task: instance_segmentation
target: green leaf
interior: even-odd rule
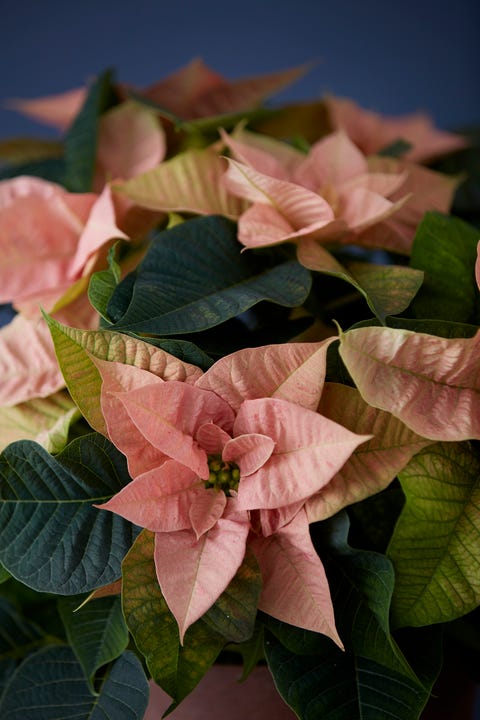
[[[101,114],[107,110],[115,104],[116,98],[113,88],[113,73],[109,70],[99,76],[92,84],[82,107],[65,136],[65,156],[66,168],[65,185],[71,192],[88,192],[92,190],[95,167],[99,123]]]
[[[149,690],[148,683],[139,660],[130,652],[124,653],[111,668],[101,686],[98,695],[92,695],[80,665],[69,647],[55,646],[37,652],[26,659],[18,669],[7,686],[0,705],[0,715],[3,720],[42,720],[55,720],[71,718],[78,720],[142,720],[147,707]]]
[[[124,456],[106,439],[96,434],[89,434],[74,440],[58,456],[53,457],[39,445],[30,441],[19,441],[8,446],[0,456],[0,561],[13,576],[36,590],[68,595],[86,592],[115,580],[120,576],[121,561],[132,543],[135,533],[133,526],[118,516],[95,508],[92,504],[105,502],[130,481]]]
[[[330,521],[312,527],[316,541],[322,540],[322,558],[325,558],[339,633],[346,646],[345,653],[338,649],[325,636],[307,632],[268,618],[266,625],[274,637],[268,636],[265,646],[268,664],[281,694],[302,720],[347,718],[378,719],[387,717],[402,720],[417,718],[427,699],[434,679],[433,672],[427,680],[418,678],[390,633],[388,616],[394,584],[393,568],[386,557],[377,553],[355,550],[347,544],[348,526],[343,512]],[[433,650],[439,651],[436,643]]]
[[[45,639],[44,635],[40,628],[33,622],[24,618],[8,600],[4,598],[0,598],[0,660],[3,661],[10,659],[16,661],[22,658],[40,645],[44,643]]]
[[[129,638],[127,628],[123,617],[120,597],[114,596],[95,599],[79,607],[80,601],[78,597],[67,597],[59,599],[59,611],[66,630],[68,641],[81,665],[93,692],[93,682],[96,671],[104,665],[120,656],[127,648]]]
[[[189,627],[185,635],[183,647],[180,645],[178,627],[175,619],[168,608],[159,587],[153,558],[154,546],[154,533],[144,530],[139,536],[123,563],[123,605],[126,622],[138,648],[145,656],[148,668],[153,678],[173,699],[175,706],[190,693],[211,666],[225,643],[224,638],[210,629],[203,621],[199,620]]]
[[[382,149],[376,153],[377,155],[391,157],[396,158],[400,158],[408,152],[412,147],[411,143],[408,142],[400,138],[392,142],[387,146]]]
[[[121,272],[119,264],[115,261],[115,255],[118,243],[117,243],[109,249],[107,257],[109,268],[110,269],[96,272],[91,276],[88,289],[88,297],[91,304],[97,311],[101,317],[108,321],[107,312],[108,303],[113,292],[116,286],[120,281]]]
[[[348,264],[348,269],[354,279],[353,283],[365,297],[370,308],[377,316],[381,322],[385,321],[386,316],[396,315],[402,312],[409,306],[422,284],[424,275],[421,271],[402,266],[388,265],[379,265],[367,263],[353,262]]]
[[[462,616],[480,604],[480,455],[476,446],[468,442],[457,443],[437,443],[421,451],[413,458],[399,477],[406,498],[406,502],[389,545],[388,554],[395,567],[396,584],[392,607],[394,622],[400,626],[410,625],[417,626],[449,621]]]
[[[264,625],[257,621],[255,627],[253,635],[250,639],[238,644],[228,646],[227,650],[239,653],[243,660],[243,669],[240,681],[246,680],[249,675],[261,660],[262,662],[265,658],[264,645]]]
[[[476,284],[474,272],[479,236],[478,229],[457,218],[431,212],[426,214],[423,220],[418,227],[413,245],[411,259],[411,267],[425,272],[424,284],[411,306],[415,317],[440,319],[464,323],[479,323],[480,319],[478,300],[478,288]]]
[[[200,375],[201,371],[192,365],[183,364],[174,357],[170,357],[164,350],[133,336],[125,335],[107,330],[89,331],[62,325],[51,317],[44,315],[52,336],[59,365],[64,376],[67,387],[72,397],[91,426],[100,432],[106,434],[106,427],[100,405],[101,376],[91,357],[103,360],[120,362],[143,368],[161,376],[170,371],[170,378],[176,378],[175,369],[182,365],[181,376],[185,378],[196,374]]]
[[[363,262],[349,262],[343,265],[328,251],[316,243],[312,242],[299,247],[298,254],[302,264],[312,270],[338,278],[348,283],[361,293],[372,311],[383,325],[387,316],[401,313],[408,307],[423,282],[423,272],[400,265],[385,265]]]
[[[206,624],[229,641],[239,643],[249,640],[253,635],[255,627],[255,620],[262,583],[260,570],[253,552],[247,548],[246,556],[237,573],[224,592],[202,618]]]
[[[283,306],[292,307],[302,304],[308,295],[311,284],[311,274],[297,262],[286,262],[269,269],[258,269],[255,256],[241,254],[241,247],[237,241],[235,224],[223,217],[209,216],[191,220],[159,234],[135,272],[118,285],[108,306],[108,312],[116,329],[159,335],[178,335],[206,330],[240,314],[264,299]]]

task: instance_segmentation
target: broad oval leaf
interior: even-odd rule
[[[60,599],[58,605],[61,617],[66,630],[68,640],[90,683],[93,691],[93,681],[95,673],[99,668],[118,657],[126,650],[129,640],[128,631],[123,617],[120,598],[116,596],[98,598],[79,607],[79,597],[65,597]]]
[[[406,504],[400,516],[388,549],[388,554],[395,566],[396,584],[392,608],[396,624],[417,626],[450,621],[476,608],[480,602],[480,458],[477,450],[468,443],[438,443],[418,453],[399,476],[406,499]]]
[[[480,375],[478,371],[480,332],[471,338],[442,338],[417,332],[388,328],[366,327],[351,330],[341,334],[339,352],[349,372],[365,401],[396,416],[416,433],[430,439],[450,441],[470,439],[480,439]]]
[[[0,713],[3,720],[46,720],[58,720],[58,718],[74,718],[78,720],[142,720],[148,704],[149,686],[140,662],[131,651],[124,653],[111,668],[102,684],[99,694],[93,695],[83,674],[82,669],[70,648],[65,646],[51,646],[30,655],[18,669],[7,686],[0,705]]]
[[[327,274],[346,281],[358,290],[364,297],[371,310],[383,324],[387,315],[395,315],[401,313],[407,308],[422,284],[423,278],[423,272],[402,266],[354,262],[348,263],[348,267],[344,267],[327,250],[314,240],[304,240],[297,249],[297,256],[300,263],[311,270]]]
[[[92,504],[105,502],[130,481],[124,457],[106,438],[93,434],[80,437],[65,448],[63,452],[53,457],[39,445],[30,441],[19,441],[8,446],[0,456],[0,560],[7,570],[20,581],[36,590],[68,595],[82,593],[116,580],[120,574],[121,561],[133,542],[135,530],[131,524],[112,514],[99,511]]]
[[[159,234],[135,272],[117,286],[108,305],[108,310],[114,329],[162,335],[176,335],[202,331],[215,326],[246,311],[258,302],[266,300],[283,306],[292,307],[302,304],[308,295],[311,284],[311,274],[296,262],[285,262],[272,268],[259,270],[254,259],[241,254],[241,247],[237,241],[235,224],[223,217],[213,216],[205,218],[198,218],[185,222]]]

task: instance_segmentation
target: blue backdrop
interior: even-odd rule
[[[108,67],[115,67],[118,78],[141,86],[151,83],[199,55],[219,72],[233,78],[261,72],[268,72],[313,60],[319,62],[309,75],[279,96],[279,100],[315,98],[326,92],[351,97],[365,106],[390,114],[423,109],[430,111],[439,126],[452,129],[480,122],[480,96],[478,79],[480,67],[480,4],[475,0],[429,0],[406,0],[396,3],[379,0],[290,0],[243,0],[239,4],[212,0],[172,2],[140,0],[80,0],[75,3],[64,0],[3,0],[0,18],[0,100],[59,92],[78,85]],[[32,133],[48,135],[48,129],[40,129],[8,110],[0,109],[0,137]]]

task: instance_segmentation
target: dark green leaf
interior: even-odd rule
[[[7,686],[0,705],[0,716],[5,720],[57,720],[72,718],[79,720],[142,720],[147,706],[149,689],[147,680],[139,661],[131,652],[124,653],[112,667],[106,676],[97,695],[92,694],[80,666],[70,648],[65,646],[54,646],[37,652],[26,659],[12,677]]]
[[[411,720],[417,718],[427,699],[435,676],[419,679],[407,661],[389,631],[389,612],[394,583],[393,567],[386,557],[377,553],[355,550],[347,544],[348,527],[345,514],[341,514],[330,521],[313,526],[314,538],[320,544],[327,568],[339,633],[347,649],[343,652],[335,647],[330,640],[321,635],[311,633],[268,619],[267,626],[274,636],[268,637],[265,647],[268,663],[278,688],[286,701],[298,714],[301,720],[312,720],[320,717],[324,720],[341,720],[345,719],[380,720],[387,717],[398,720]]]
[[[398,140],[394,141],[387,146],[380,150],[377,154],[381,156],[385,156],[397,158],[400,158],[408,152],[412,147],[410,143],[400,138]]]
[[[462,323],[478,323],[480,319],[478,308],[478,289],[475,279],[474,271],[479,237],[478,230],[459,219],[431,212],[427,213],[418,227],[413,245],[411,259],[411,267],[424,271],[425,276],[424,283],[412,304],[412,311],[417,318],[440,319]]]
[[[118,242],[109,250],[107,258],[109,266],[108,270],[98,271],[91,276],[88,289],[88,297],[91,304],[97,311],[101,317],[108,321],[107,312],[107,306],[112,294],[120,280],[120,267],[114,258]]]
[[[132,543],[135,531],[131,524],[111,513],[93,507],[94,503],[103,503],[130,481],[124,456],[106,439],[96,434],[89,434],[74,440],[55,458],[33,441],[20,441],[10,444],[0,456],[0,560],[11,574],[27,585],[37,590],[62,594],[78,594],[108,583],[120,577],[121,561]]]
[[[80,601],[78,597],[59,599],[59,606],[60,614],[66,630],[68,641],[83,669],[85,675],[91,684],[92,689],[95,672],[104,665],[120,656],[128,646],[128,631],[123,617],[120,596],[113,596],[91,600],[79,608]]]
[[[0,166],[0,180],[8,179],[22,175],[26,175],[38,177],[55,183],[64,184],[66,169],[64,158],[49,158],[25,163],[12,165]]]
[[[310,273],[295,261],[283,263],[272,268],[258,268],[258,258],[241,253],[241,247],[236,238],[236,225],[221,216],[206,216],[185,222],[159,234],[134,274],[118,285],[108,306],[108,313],[115,329],[160,335],[177,335],[202,331],[215,326],[244,312],[257,303],[264,300],[290,307],[302,304],[309,292],[311,283]]]
[[[0,598],[0,660],[4,661],[8,659],[15,660],[20,659],[44,642],[44,635],[40,628],[34,623],[24,618],[7,599]]]
[[[112,72],[108,70],[99,76],[92,84],[82,107],[65,136],[65,158],[66,168],[65,185],[71,192],[88,192],[92,190],[95,167],[99,122],[102,114],[116,103],[116,97],[112,82]]]

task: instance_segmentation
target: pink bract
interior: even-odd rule
[[[365,157],[342,131],[334,133],[313,144],[307,156],[270,139],[265,144],[261,138],[241,130],[234,138],[223,133],[223,138],[235,159],[229,160],[229,168],[223,179],[230,193],[248,199],[253,204],[239,218],[239,239],[246,247],[258,247],[290,241],[300,242],[303,238],[323,241],[351,241],[362,232],[395,213],[405,201],[405,197],[394,203],[388,198],[402,187],[406,177],[405,172],[372,172]]]
[[[329,96],[325,100],[333,128],[345,131],[354,143],[367,155],[375,154],[401,139],[407,142],[412,146],[403,157],[408,160],[414,162],[419,162],[466,147],[466,141],[462,136],[437,129],[428,115],[420,112],[398,117],[390,117],[364,109],[350,99]]]
[[[311,543],[304,505],[308,498],[326,486],[357,446],[370,437],[351,432],[309,408],[318,404],[325,373],[325,355],[330,342],[293,344],[243,350],[223,358],[192,384],[155,378],[149,383],[144,371],[140,372],[138,385],[131,386],[137,369],[128,368],[128,391],[114,391],[116,381],[122,387],[123,366],[109,367],[102,393],[102,405],[109,436],[128,457],[132,451],[131,432],[141,444],[146,460],[142,469],[142,455],[135,446],[135,479],[102,507],[156,533],[155,558],[158,580],[166,600],[179,625],[181,639],[189,626],[206,612],[227,587],[243,561],[247,544],[252,546],[260,564],[263,580],[262,609],[278,618],[312,630],[326,634],[341,646],[335,627],[332,604],[322,564]],[[288,603],[288,614],[278,585],[301,589]],[[236,381],[240,369],[253,363],[258,371]],[[316,398],[305,388],[315,378]],[[268,560],[272,551],[279,556],[280,566]]]

